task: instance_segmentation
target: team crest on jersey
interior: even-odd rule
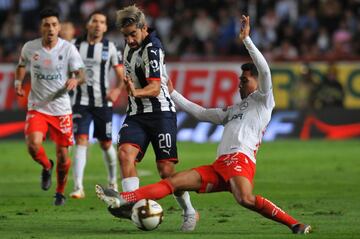
[[[242,101],[244,102],[241,102],[240,106],[240,110],[243,110],[247,108],[248,106],[248,102],[246,101]]]
[[[33,56],[33,60],[36,61],[38,61],[40,57],[39,53],[35,52]]]
[[[63,60],[63,56],[61,55],[59,55],[58,58],[59,61],[62,61]]]
[[[101,57],[103,61],[106,61],[108,59],[109,53],[107,51],[103,51],[102,53],[102,57]]]
[[[138,56],[137,58],[136,56],[136,62],[135,60],[136,67],[140,67],[141,66],[142,58]]]

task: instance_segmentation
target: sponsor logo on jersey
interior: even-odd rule
[[[163,152],[168,154],[170,157],[170,150],[172,149],[165,150],[167,149],[162,149]]]
[[[239,119],[237,118],[242,119],[243,115],[243,113],[238,113],[240,114],[236,114],[231,117],[229,121],[236,119]]]
[[[36,72],[35,71],[34,76],[35,78],[39,80],[60,80],[62,79],[61,74],[57,73],[59,74],[44,74]]]
[[[50,59],[44,59],[43,61],[43,65],[47,67],[51,65],[52,64],[52,60]]]

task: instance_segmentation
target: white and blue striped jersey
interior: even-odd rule
[[[134,83],[135,88],[143,88],[148,85],[148,81],[155,80],[161,80],[161,85],[160,94],[155,97],[136,98],[132,96],[128,97],[127,115],[132,115],[155,112],[168,111],[175,112],[175,106],[169,94],[167,86],[168,78],[164,58],[165,57],[163,47],[155,31],[150,31],[148,36],[143,41],[141,45],[138,49],[132,49],[126,44],[124,52],[124,64],[127,76],[130,76]]]
[[[110,75],[110,67],[120,65],[122,64],[122,57],[121,52],[117,50],[114,43],[104,38],[103,40],[95,44],[89,44],[85,37],[77,38],[74,43],[80,54],[85,64],[85,77],[86,81],[83,85],[78,86],[74,93],[73,100],[73,105],[80,105],[96,107],[112,106],[112,102],[107,100],[106,96],[110,88],[109,73]]]

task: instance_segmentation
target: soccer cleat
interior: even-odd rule
[[[127,219],[131,220],[132,210],[132,206],[133,208],[134,203],[132,203],[127,205],[121,206],[118,208],[111,208],[109,205],[108,210],[113,216],[120,218]]]
[[[76,199],[81,199],[85,198],[85,193],[83,189],[79,188],[75,188],[74,191],[69,194],[70,197]]]
[[[57,192],[54,197],[55,198],[54,205],[57,206],[63,206],[65,203],[66,199],[64,195],[60,193]]]
[[[294,234],[309,234],[311,231],[312,230],[310,225],[302,224],[303,223],[300,223],[293,225],[291,229]]]
[[[119,193],[111,189],[108,189],[104,188],[100,185],[95,185],[95,191],[98,198],[107,204],[108,207],[114,208],[118,208],[121,206],[128,204],[128,203],[126,200],[121,197]]]
[[[199,213],[197,212],[194,213],[196,214],[184,214],[183,223],[180,229],[180,230],[185,232],[188,231],[193,231],[195,229],[197,222],[199,219]]]
[[[111,189],[118,192],[118,187],[117,183],[109,183],[108,188],[109,189]]]
[[[51,168],[47,170],[48,169],[42,169],[41,178],[41,188],[46,191],[51,187],[51,178],[52,172],[54,165],[53,161],[51,160],[50,159],[51,167]]]

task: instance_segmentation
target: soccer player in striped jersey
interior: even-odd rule
[[[25,133],[28,150],[33,159],[43,166],[41,186],[43,190],[48,190],[51,185],[51,175],[53,167],[53,161],[48,158],[42,144],[49,129],[51,138],[56,144],[56,152],[57,162],[56,166],[57,178],[57,184],[54,205],[64,205],[65,201],[64,191],[66,184],[68,172],[71,163],[68,152],[68,147],[73,144],[72,123],[72,114],[70,96],[66,93],[75,88],[84,81],[83,73],[82,69],[84,65],[82,60],[74,45],[58,37],[60,26],[58,13],[51,9],[47,9],[40,12],[41,24],[40,28],[42,37],[28,42],[23,46],[20,59],[15,74],[15,89],[18,96],[23,96],[22,82],[26,73],[26,66],[29,66],[31,74],[31,90],[28,99],[28,110],[26,118]]]
[[[253,181],[256,165],[256,153],[259,147],[263,133],[270,120],[272,111],[275,105],[269,66],[263,56],[253,43],[250,37],[250,18],[242,15],[241,24],[240,39],[245,45],[253,61],[242,65],[242,73],[239,84],[239,91],[242,101],[225,109],[216,108],[206,109],[186,99],[169,85],[172,98],[179,107],[202,121],[206,121],[224,125],[224,130],[221,141],[218,147],[216,161],[210,165],[206,165],[177,173],[169,178],[154,184],[142,187],[132,192],[124,192],[119,194],[96,185],[97,196],[111,207],[120,207],[145,198],[156,200],[177,191],[188,190],[200,193],[207,193],[225,191],[231,192],[237,202],[244,207],[256,212],[267,218],[281,223],[289,227],[292,232],[298,234],[308,234],[311,229],[310,225],[303,224],[298,221],[267,199],[259,195],[253,195]]]
[[[122,187],[123,191],[133,191],[139,187],[139,180],[136,168],[136,163],[141,161],[146,151],[149,144],[151,143],[156,156],[156,165],[161,178],[167,178],[175,173],[175,165],[178,161],[177,148],[176,144],[177,128],[175,106],[170,97],[167,86],[168,79],[164,59],[164,49],[155,31],[149,28],[146,23],[144,13],[134,5],[125,8],[117,12],[117,25],[125,37],[126,45],[124,51],[124,63],[126,72],[125,81],[129,94],[128,101],[127,116],[119,132],[118,151],[122,178]],[[180,230],[187,231],[193,231],[196,225],[197,213],[190,202],[190,196],[188,192],[178,192],[174,195],[178,203],[183,210],[183,223]]]
[[[103,157],[108,173],[108,184],[111,189],[118,190],[117,181],[117,158],[116,151],[112,143],[112,116],[113,112],[112,105],[120,95],[123,83],[123,70],[121,53],[116,49],[115,44],[104,37],[104,34],[107,30],[107,18],[105,14],[100,12],[94,12],[89,17],[87,24],[87,34],[75,40],[75,44],[85,64],[85,72],[86,84],[78,86],[73,97],[74,127],[74,132],[76,140],[76,146],[74,156],[73,172],[74,182],[74,191],[70,193],[70,196],[77,199],[85,197],[83,182],[84,173],[87,157],[87,150],[90,122],[94,121],[94,137],[98,139],[101,148],[103,152]],[[113,68],[117,79],[115,86],[111,88],[109,79],[109,75],[111,67]]]

